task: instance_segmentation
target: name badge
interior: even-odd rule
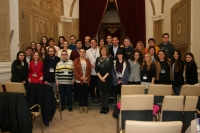
[[[37,73],[34,73],[33,72],[32,77],[37,77]]]
[[[145,74],[143,77],[143,80],[147,80],[147,76]]]
[[[64,74],[68,75],[68,70],[64,70]]]
[[[120,77],[122,77],[122,73],[118,73],[118,75],[117,73],[118,77],[122,78]]]
[[[54,72],[54,68],[49,68],[49,72]]]
[[[165,69],[162,68],[161,71],[161,73],[165,73]]]

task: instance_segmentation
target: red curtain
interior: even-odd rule
[[[96,37],[97,34],[100,28],[104,14],[106,10],[108,2],[108,0],[79,0],[79,38],[83,40],[85,36],[89,35],[91,38]]]
[[[138,41],[142,41],[144,44],[145,46],[146,40],[146,30],[145,13],[145,0],[115,0],[116,5],[118,12],[119,17],[121,21],[121,22],[126,34],[130,39],[134,47],[136,46],[136,42]]]

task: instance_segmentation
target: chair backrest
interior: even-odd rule
[[[148,90],[148,94],[151,94],[155,96],[160,96],[171,95],[172,91],[172,85],[155,85],[157,84],[154,85],[150,84]]]
[[[26,92],[25,88],[23,83],[11,82],[6,82],[5,84],[6,92],[10,92],[23,93],[25,94]]]
[[[153,120],[153,116],[152,112],[153,108],[153,100],[154,96],[152,95],[147,95],[143,94],[145,95],[122,95],[121,100],[120,121],[121,123],[121,129],[124,129],[126,119],[127,120],[136,120],[147,121],[151,121]]]
[[[182,122],[180,121],[164,122],[153,122],[135,121],[127,120],[125,124],[125,133],[133,133],[133,130],[136,133],[181,133],[182,126]]]
[[[188,127],[189,127],[191,122],[195,117],[195,111],[198,99],[198,96],[186,96],[185,100],[184,111],[184,131],[186,131]]]
[[[122,85],[121,90],[121,95],[127,95],[140,94],[144,94],[145,86],[146,85]]]
[[[161,121],[181,121],[183,118],[183,110],[184,96],[164,96],[163,102],[162,105],[161,117]]]
[[[0,92],[4,92],[3,88],[0,82]]]
[[[180,95],[193,96],[200,96],[200,85],[183,85],[180,92]]]
[[[151,84],[149,85],[148,94],[153,94],[154,96],[154,104],[159,105],[163,102],[163,99],[165,95],[171,95],[172,91],[172,86],[170,85],[165,85],[161,84],[157,85],[158,84],[153,85]]]

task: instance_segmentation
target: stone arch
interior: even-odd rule
[[[150,0],[151,5],[152,5],[153,14],[155,17],[156,13],[155,8],[153,0]]]
[[[73,0],[72,4],[71,4],[69,17],[72,17],[73,9],[76,2],[76,0]]]

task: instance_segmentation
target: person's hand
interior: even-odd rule
[[[154,82],[151,82],[151,84],[154,84]]]
[[[41,76],[39,80],[40,81],[44,80],[43,79],[43,76]]]
[[[31,79],[29,77],[28,82],[31,83]]]
[[[94,68],[95,68],[95,64],[91,64],[91,67]]]
[[[84,80],[85,81],[89,78],[87,77],[85,77]]]
[[[56,83],[56,86],[60,85],[59,84],[58,80]]]
[[[100,80],[103,82],[105,82],[105,79],[102,77],[100,77]]]
[[[121,82],[121,80],[119,80],[117,84],[120,84]]]
[[[22,81],[23,84],[26,84],[26,81]]]
[[[84,78],[82,76],[81,79],[82,80],[84,81]]]
[[[47,84],[49,82],[46,81],[43,83]]]

